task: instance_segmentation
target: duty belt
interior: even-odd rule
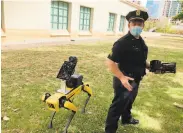
[[[134,73],[128,72],[124,72],[123,70],[123,74],[132,78],[134,78],[135,81],[140,81],[141,80],[143,76],[138,75]]]

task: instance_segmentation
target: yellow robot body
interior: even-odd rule
[[[81,91],[81,87],[83,86],[80,86],[76,88],[71,90],[70,92],[66,94],[66,98],[69,99],[73,97],[75,95],[79,94]]]
[[[46,104],[47,103],[49,110],[50,110],[58,112],[59,110],[59,100],[61,97],[65,97],[65,95],[61,93],[56,93],[52,95],[46,100]]]
[[[64,107],[68,109],[74,111],[72,112],[76,112],[78,110],[74,104],[68,101],[67,100],[64,104]]]
[[[42,98],[43,102],[45,98],[45,101],[48,106],[48,108],[49,110],[58,112],[61,107],[60,108],[60,103],[59,99],[66,98],[64,99],[72,101],[73,97],[81,92],[82,90],[88,93],[88,95],[90,95],[91,97],[92,93],[92,89],[87,85],[82,85],[74,89],[72,88],[67,88],[67,90],[71,90],[66,94],[58,92],[52,95],[50,95],[46,100],[44,95]],[[75,111],[77,111],[77,109],[74,104],[70,103],[63,103],[63,105],[62,106],[68,109]]]

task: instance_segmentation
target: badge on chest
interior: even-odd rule
[[[140,52],[141,51],[140,47],[136,47],[138,46],[134,44],[133,46],[132,44],[132,47],[133,51]]]

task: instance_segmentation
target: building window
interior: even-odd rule
[[[51,4],[51,25],[52,29],[56,30],[59,29],[67,30],[68,28],[68,16],[69,4],[65,2],[59,1],[52,1]]]
[[[115,14],[111,13],[109,13],[109,18],[108,27],[107,31],[114,31],[115,18]]]
[[[125,17],[123,16],[121,16],[120,21],[119,31],[122,32],[123,32],[124,28],[125,21]]]
[[[89,31],[90,30],[90,26],[91,14],[91,8],[81,6],[80,9],[80,19],[79,26],[79,30],[85,31]]]

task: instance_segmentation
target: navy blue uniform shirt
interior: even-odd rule
[[[117,63],[118,63],[119,69],[123,72],[128,73],[132,73],[136,75],[137,76],[143,76],[145,75],[146,61],[148,52],[148,48],[145,43],[141,36],[139,37],[141,38],[137,39],[129,32],[127,32],[129,33],[122,37],[114,43],[113,47],[110,54],[109,53],[108,58]]]

